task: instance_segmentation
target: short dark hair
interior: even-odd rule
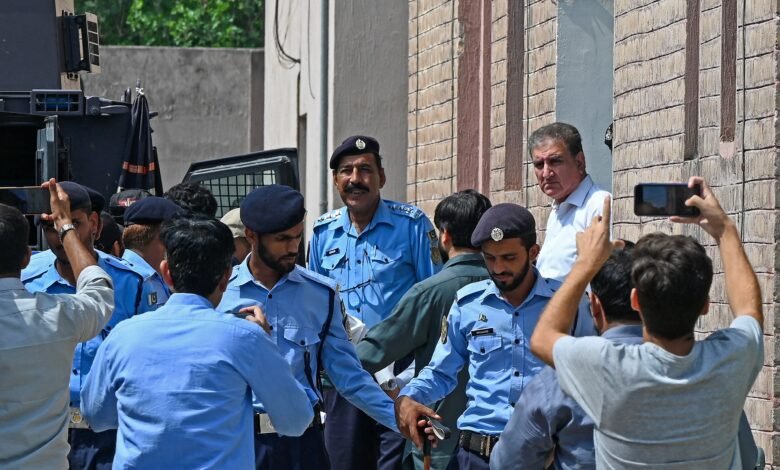
[[[698,318],[707,302],[713,276],[712,262],[701,245],[695,240],[688,236],[653,233],[640,238],[634,249],[634,261],[631,276],[637,291],[645,327],[649,333],[662,338],[671,340],[681,338],[692,333]]]
[[[121,237],[122,242],[126,248],[133,249],[142,250],[147,247],[150,243],[156,239],[160,232],[160,223],[153,223],[155,224],[142,225],[138,224],[130,225],[124,228]]]
[[[434,215],[434,224],[439,231],[447,230],[452,237],[454,247],[478,249],[470,243],[472,234],[482,216],[492,205],[488,198],[475,190],[467,189],[453,194],[445,198],[437,205]]]
[[[626,246],[613,252],[591,282],[591,289],[601,302],[607,322],[641,322],[639,314],[631,308],[630,295],[633,285],[631,276],[633,261],[633,250],[634,244],[626,241]]]
[[[30,228],[27,220],[19,210],[11,206],[0,204],[0,247],[0,274],[10,274],[20,272],[22,268],[22,263],[27,255],[29,231]]]
[[[533,156],[533,150],[548,140],[561,140],[573,157],[583,151],[581,137],[577,128],[569,124],[561,122],[556,122],[542,127],[534,131],[530,136],[528,140],[528,147],[529,155]]]
[[[198,183],[180,183],[171,187],[163,196],[191,213],[202,214],[211,217],[215,217],[218,207],[217,201],[209,189]]]
[[[197,214],[184,216],[177,216],[163,223],[161,229],[161,238],[167,253],[167,259],[176,292],[197,294],[206,297],[213,293],[225,272],[231,265],[234,246],[232,234],[227,226],[215,219]]]

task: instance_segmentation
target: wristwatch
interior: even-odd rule
[[[398,384],[395,378],[392,378],[380,384],[380,388],[385,391],[393,391],[397,389],[398,388]]]
[[[76,229],[75,225],[71,223],[67,223],[60,227],[58,231],[58,235],[61,241],[62,241],[66,233],[72,230]]]

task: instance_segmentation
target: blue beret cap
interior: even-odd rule
[[[502,203],[494,206],[487,210],[482,216],[472,234],[471,243],[473,246],[478,247],[488,240],[500,241],[509,238],[518,238],[535,232],[536,228],[535,221],[532,214],[525,208],[516,204],[508,203]]]
[[[93,204],[89,194],[85,187],[77,183],[70,181],[63,181],[57,183],[65,192],[68,196],[70,201],[70,207],[71,211],[81,209],[92,209]]]
[[[277,233],[288,229],[303,221],[305,214],[304,199],[302,194],[290,187],[282,185],[265,185],[257,188],[250,192],[240,204],[240,217],[244,226],[257,233]]]
[[[160,197],[147,197],[134,203],[127,208],[124,214],[124,222],[126,226],[137,224],[155,224],[169,219],[176,215],[185,212],[178,205],[167,199]]]
[[[346,156],[359,155],[369,153],[379,156],[380,147],[378,141],[372,137],[357,135],[349,137],[343,141],[341,145],[335,149],[330,159],[329,164],[330,168],[335,170],[336,169],[341,158]]]

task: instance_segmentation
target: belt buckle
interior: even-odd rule
[[[83,421],[83,417],[81,414],[79,409],[74,408],[70,408],[70,422],[76,425],[80,425]]]
[[[483,435],[481,437],[480,448],[480,452],[484,457],[489,458],[491,451],[491,436]]]

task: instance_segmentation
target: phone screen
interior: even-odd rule
[[[698,208],[685,206],[685,201],[694,195],[700,195],[700,187],[690,188],[684,183],[643,183],[635,186],[634,195],[634,214],[641,216],[676,216],[694,217],[699,215]]]
[[[4,187],[0,188],[0,203],[15,207],[23,213],[27,215],[31,215],[47,213],[51,213],[50,204],[50,194],[48,189],[32,186],[34,187]]]

